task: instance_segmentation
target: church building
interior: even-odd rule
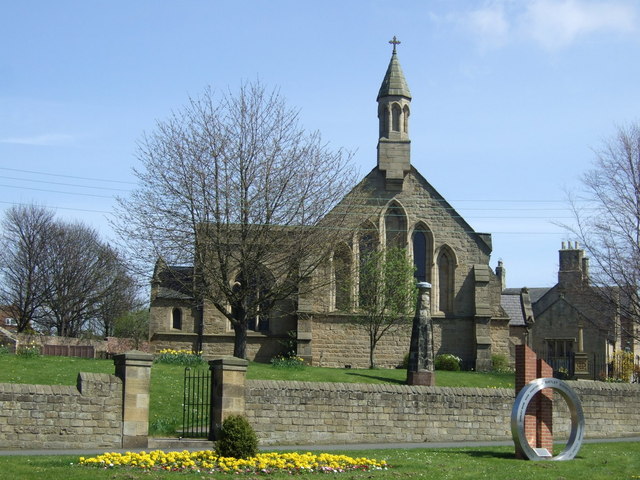
[[[394,36],[392,55],[377,96],[378,136],[377,164],[343,200],[345,204],[358,203],[356,229],[345,234],[324,267],[315,271],[320,287],[292,300],[292,313],[269,319],[269,324],[255,325],[248,338],[247,352],[250,360],[266,361],[283,349],[286,342],[296,342],[298,355],[313,365],[336,367],[368,367],[369,341],[366,331],[352,320],[358,309],[358,271],[360,259],[368,250],[395,246],[405,248],[414,262],[416,280],[431,283],[431,314],[434,326],[434,345],[436,354],[449,353],[459,356],[467,368],[490,370],[492,354],[501,354],[509,358],[514,345],[522,342],[525,326],[512,325],[500,302],[503,285],[489,265],[492,246],[490,234],[476,232],[411,164],[411,146],[410,125],[412,97],[398,58]],[[202,312],[191,305],[190,299],[171,278],[169,266],[157,265],[152,285],[150,339],[156,350],[163,348],[199,348],[208,356],[229,355],[233,350],[233,332],[227,320],[205,304]],[[397,367],[409,350],[411,324],[382,337],[376,349],[377,364],[383,367]],[[172,274],[189,275],[189,268],[183,268]],[[198,333],[199,315],[203,318],[202,331]]]

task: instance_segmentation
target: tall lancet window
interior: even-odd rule
[[[455,258],[453,253],[448,246],[442,247],[438,256],[437,264],[438,268],[438,289],[439,311],[446,313],[452,313],[453,309],[454,292]]]
[[[378,234],[376,229],[372,223],[366,223],[361,227],[359,235],[358,244],[359,267],[358,272],[358,289],[359,293],[358,295],[359,305],[362,306],[367,299],[367,295],[360,295],[360,291],[359,287],[362,273],[362,266],[366,261],[369,255],[378,248]]]
[[[406,104],[403,109],[403,133],[408,134],[409,125],[409,117],[410,113],[409,108]]]
[[[401,109],[399,105],[397,104],[393,104],[392,109],[392,130],[398,132],[400,132],[401,117],[402,115]]]
[[[433,260],[433,245],[431,233],[427,227],[423,224],[419,224],[414,230],[412,241],[414,266],[415,266],[415,277],[418,282],[427,282],[431,283],[431,271]]]
[[[351,297],[352,299],[352,251],[346,243],[340,243],[334,252],[333,263],[334,271],[335,293],[335,309],[341,311],[350,311],[352,308]]]
[[[385,105],[380,105],[378,113],[379,123],[380,128],[379,137],[382,138],[388,138],[389,113],[390,114],[388,107]]]
[[[385,215],[386,248],[406,248],[407,246],[406,234],[407,230],[407,225],[406,216],[401,206],[396,203],[392,203],[388,208]]]

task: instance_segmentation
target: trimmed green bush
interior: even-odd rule
[[[458,357],[452,354],[442,354],[435,357],[435,370],[454,371],[461,371],[461,366],[462,360]]]
[[[502,354],[494,354],[491,356],[492,362],[492,371],[500,373],[512,373],[514,370],[510,367],[508,358]]]
[[[255,432],[245,417],[238,415],[233,415],[226,418],[223,422],[220,433],[220,437],[216,444],[216,448],[217,452],[220,456],[237,458],[237,459],[254,457],[258,451],[258,440]]]

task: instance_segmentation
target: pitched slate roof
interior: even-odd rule
[[[533,288],[528,288],[529,296],[532,304],[536,303],[543,296],[553,287],[535,287]],[[519,295],[521,291],[521,288],[507,288],[502,291],[502,295]]]
[[[190,287],[193,281],[193,267],[187,266],[168,266],[157,272],[154,281],[158,282],[157,298],[170,299],[184,299],[182,300],[192,299],[193,297]]]

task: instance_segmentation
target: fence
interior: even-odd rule
[[[64,356],[86,358],[95,358],[95,347],[88,345],[56,345],[44,344],[42,350],[42,354],[52,356]]]
[[[632,360],[619,355],[615,355],[610,358],[603,354],[587,353],[589,375],[589,379],[602,381],[609,380],[631,381],[631,383],[640,383],[640,355],[635,355]],[[552,356],[548,350],[544,349],[535,353],[553,368],[555,377],[563,379],[571,379],[575,377],[575,352],[569,352],[563,356]]]
[[[200,370],[192,370],[187,366],[184,373],[183,410],[183,427],[182,436],[186,438],[205,438],[209,437],[210,425],[211,393],[210,387],[211,385],[211,372],[208,370],[204,371]]]

